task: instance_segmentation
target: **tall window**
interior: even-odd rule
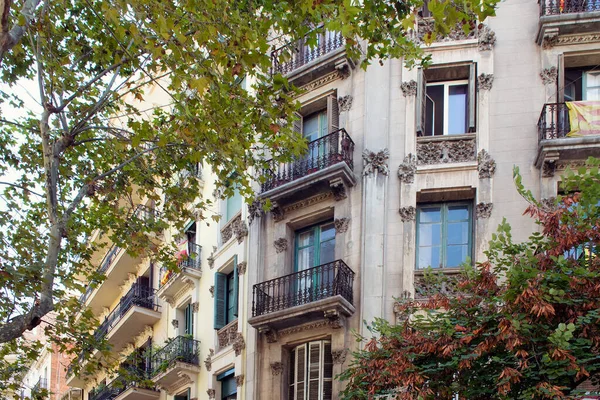
[[[291,350],[290,358],[289,379],[290,384],[289,391],[289,400],[332,400],[332,385],[333,365],[331,353],[331,345],[330,341],[324,340],[311,342],[298,346]]]
[[[462,134],[475,132],[476,126],[476,63],[455,66],[437,67],[435,66],[427,70],[419,69],[417,87],[416,130],[418,136],[437,136]]]
[[[234,195],[226,199],[225,204],[225,218],[223,222],[225,223],[233,218],[241,209],[242,203],[242,199],[241,195],[236,188]]]
[[[184,310],[184,334],[187,335],[193,335],[194,319],[193,311],[193,307],[192,304],[188,304]]]
[[[219,272],[215,273],[214,312],[214,329],[220,329],[236,319],[238,314],[238,303],[239,289],[237,269],[237,255],[234,258],[232,271],[227,273]]]
[[[471,256],[472,242],[472,216],[471,203],[443,203],[441,204],[431,204],[419,206],[417,214],[417,269],[432,268],[457,268]]]
[[[218,375],[216,379],[220,382],[221,388],[221,395],[220,400],[233,400],[237,399],[237,386],[234,375],[234,368],[227,371]]]
[[[174,396],[174,400],[190,400],[190,390],[189,388],[184,392]]]
[[[295,270],[300,271],[331,262],[335,260],[335,228],[333,222],[326,222],[296,232],[296,247]]]

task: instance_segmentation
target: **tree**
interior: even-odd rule
[[[579,385],[589,379],[596,383],[600,369],[600,258],[597,253],[600,237],[599,209],[600,185],[599,160],[589,159],[589,169],[582,168],[576,173],[568,170],[563,181],[564,194],[551,204],[538,202],[522,185],[517,168],[514,173],[518,191],[531,203],[524,213],[537,220],[541,232],[535,232],[523,243],[513,243],[510,227],[504,219],[493,236],[486,254],[487,260],[474,268],[466,267],[458,280],[454,294],[438,293],[421,302],[411,299],[399,300],[400,322],[395,325],[383,320],[375,321],[372,326],[374,336],[365,340],[364,349],[357,352],[350,368],[341,375],[348,382],[343,399],[366,399],[375,394],[395,391],[400,399],[451,399],[455,393],[462,399],[564,399],[577,397]],[[430,282],[435,285],[445,278],[433,274]]]
[[[147,252],[167,265],[174,264],[172,244],[152,245],[148,235],[169,226],[181,227],[187,218],[208,215],[212,200],[197,198],[198,182],[182,171],[198,162],[208,166],[217,174],[220,196],[229,196],[237,186],[247,198],[253,198],[252,185],[260,176],[268,157],[284,162],[306,149],[306,143],[294,134],[288,119],[298,107],[294,100],[299,92],[280,75],[270,75],[270,50],[284,42],[305,38],[308,44],[316,43],[317,34],[326,30],[341,31],[346,40],[348,54],[366,66],[373,60],[402,56],[408,65],[423,61],[423,51],[411,41],[408,29],[414,25],[414,8],[423,4],[418,0],[408,2],[307,0],[293,2],[264,0],[159,1],[87,0],[0,0],[0,74],[4,85],[0,94],[3,113],[0,120],[0,151],[4,206],[0,212],[0,284],[5,290],[0,293],[0,355],[21,351],[30,360],[37,348],[17,339],[38,324],[50,310],[58,314],[50,336],[63,345],[62,335],[70,335],[77,344],[72,351],[80,350],[83,343],[94,343],[88,332],[94,319],[87,311],[75,320],[80,304],[69,292],[83,290],[76,276],[99,282],[102,277],[89,262],[93,253],[105,250],[100,243],[87,243],[97,229],[107,234],[113,242],[133,254]],[[449,1],[429,1],[440,33],[457,24],[468,30],[493,12],[497,0],[467,0],[458,8]],[[151,199],[162,211],[160,219],[147,220],[133,210],[141,198]],[[35,94],[18,87],[34,82]],[[28,98],[33,97],[39,106],[27,110]],[[0,369],[12,375],[16,367]]]

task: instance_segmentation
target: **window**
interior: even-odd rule
[[[228,273],[218,272],[215,275],[214,311],[214,329],[220,329],[237,318],[238,312],[238,297],[239,289],[237,269],[237,255],[234,258],[232,271]]]
[[[296,240],[295,271],[300,271],[308,269],[331,262],[335,260],[335,228],[333,222],[328,222],[316,225],[300,230],[296,232]]]
[[[429,204],[419,206],[417,212],[417,269],[434,268],[457,268],[471,256],[472,248],[472,208],[470,203],[460,203]]]
[[[190,400],[190,389],[188,388],[185,392],[174,396],[174,400]]]
[[[290,384],[289,389],[289,400],[332,400],[332,385],[333,365],[331,353],[331,341],[323,340],[321,341],[314,341],[298,346],[291,350],[290,358],[289,379]]]
[[[184,334],[187,335],[193,335],[194,318],[192,303],[188,304],[184,310]]]
[[[433,67],[427,70],[419,69],[417,87],[417,123],[416,130],[418,136],[437,136],[462,134],[475,132],[476,102],[476,63],[450,67]]]
[[[316,140],[333,132],[339,129],[339,113],[336,93],[316,101],[304,107],[302,115],[298,114],[298,119],[294,123],[294,130],[306,138],[310,142]]]
[[[221,385],[221,395],[220,400],[233,400],[237,399],[237,386],[234,375],[234,369],[231,369],[218,375],[217,378]]]
[[[241,209],[242,203],[242,199],[241,195],[236,188],[234,195],[230,197],[225,200],[225,218],[223,222],[225,223],[231,220]]]

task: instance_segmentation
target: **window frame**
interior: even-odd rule
[[[442,135],[435,135],[435,112],[432,113],[432,135],[427,137],[442,137],[459,135],[468,133],[469,127],[469,79],[459,79],[458,80],[440,81],[428,83],[424,86],[426,87],[425,100],[426,104],[430,98],[427,94],[427,88],[434,86],[443,86],[444,90],[443,97],[443,128]],[[451,86],[465,86],[467,90],[466,94],[465,111],[465,132],[452,134],[448,134],[449,122],[449,92]],[[427,114],[426,116],[426,125],[427,127]]]
[[[313,263],[315,259],[319,261],[312,268],[322,265],[324,264],[321,260],[321,243],[323,243],[321,240],[322,227],[331,224],[335,221],[332,219],[328,219],[318,223],[299,229],[294,232],[294,259],[293,272],[299,272],[298,265],[298,254],[299,250],[310,247],[311,246],[300,246],[298,237],[303,233],[313,230],[315,231],[314,238],[314,242],[312,246],[314,248]],[[335,248],[335,234],[333,238],[328,240],[334,242],[334,250]],[[333,262],[336,260],[335,253]]]
[[[226,399],[235,394],[237,398],[237,386],[235,383],[235,370],[236,369],[232,368],[220,374],[217,376],[217,380],[220,384],[220,389],[221,394],[220,396],[221,400]],[[228,393],[224,393],[223,386],[223,382],[225,381],[233,381],[233,385],[235,392]]]
[[[239,316],[239,279],[237,265],[238,265],[238,261],[237,255],[235,255],[232,262],[232,270],[229,270],[229,267],[223,269],[229,272],[219,271],[215,273],[214,298],[214,329],[217,330],[221,329],[230,323],[236,320]],[[229,301],[228,297],[229,291],[229,279],[227,278],[233,274],[233,300],[232,309],[233,315],[231,320],[229,320]],[[219,311],[222,307],[223,311],[223,315],[221,315]]]
[[[450,201],[446,202],[438,202],[417,204],[416,221],[416,234],[415,271],[422,271],[428,268],[436,270],[451,270],[461,267],[447,267],[447,257],[448,237],[447,232],[448,221],[447,217],[449,207],[462,206],[467,206],[468,214],[468,245],[467,256],[473,261],[474,226],[473,201]],[[424,208],[434,208],[440,206],[440,222],[441,226],[440,241],[440,266],[430,266],[422,268],[419,263],[420,241],[420,229],[421,210]]]
[[[332,347],[331,339],[322,339],[320,340],[315,340],[303,343],[293,347],[289,351],[290,356],[288,366],[290,369],[290,382],[288,382],[287,392],[288,400],[324,400],[324,383],[330,382],[333,388],[333,362],[332,365],[332,373],[330,377],[325,377],[325,351],[327,345],[331,353]],[[319,388],[318,399],[310,399],[310,349],[313,344],[319,344],[319,371],[318,384]],[[304,349],[304,358],[303,362],[304,376],[304,381],[302,382],[304,398],[297,398],[298,371],[297,367],[298,353],[300,349]]]

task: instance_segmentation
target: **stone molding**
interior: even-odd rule
[[[351,95],[344,95],[346,96],[338,97],[338,103],[339,111],[342,112],[348,111],[350,110],[352,106],[353,98]]]
[[[236,384],[237,387],[239,387],[243,386],[244,380],[244,375],[242,374],[235,376]]]
[[[244,262],[239,262],[237,265],[237,269],[238,275],[244,275],[246,271],[247,267],[247,262],[243,261]]]
[[[343,78],[343,77],[339,70],[336,70],[320,78],[308,83],[300,88],[298,97],[303,93],[312,91],[320,87],[328,84],[333,81],[337,79]]]
[[[283,336],[291,334],[300,332],[309,331],[326,326],[328,325],[328,321],[325,319],[320,320],[306,324],[296,326],[278,331],[279,336]]]
[[[344,316],[340,315],[339,311],[336,309],[332,309],[334,310],[328,310],[324,311],[324,316],[327,322],[327,325],[334,329],[340,329],[344,327],[345,325],[345,320]]]
[[[402,222],[408,222],[415,221],[416,219],[416,208],[413,206],[409,206],[405,207],[400,207],[399,212]]]
[[[593,34],[589,34],[583,35],[584,34],[576,35],[570,35],[558,36],[557,41],[556,39],[556,44],[562,45],[575,44],[580,44],[598,42],[600,41],[600,34],[596,33],[591,33]]]
[[[347,354],[347,349],[342,349],[338,350],[332,350],[331,355],[332,353],[332,358],[333,364],[342,364],[345,362]]]
[[[417,157],[410,152],[404,159],[400,165],[398,169],[398,177],[402,183],[410,184],[414,183],[414,178],[417,171]]]
[[[331,192],[335,200],[338,201],[343,200],[343,199],[347,198],[346,187],[346,186],[341,178],[337,178],[330,181],[330,186]]]
[[[364,167],[363,174],[365,176],[380,173],[387,176],[389,173],[389,169],[387,164],[389,157],[389,150],[385,148],[378,152],[374,152],[367,149],[364,150],[362,155]]]
[[[282,362],[276,361],[278,362],[274,362],[270,363],[271,371],[273,376],[278,376],[282,374],[284,367]]]
[[[494,174],[496,170],[496,162],[484,148],[477,154],[478,168],[478,173],[479,179],[491,178]]]
[[[482,73],[477,77],[478,81],[477,91],[484,90],[488,90],[488,91],[492,89],[494,79],[494,75],[492,74],[488,74]]]
[[[277,331],[268,327],[261,327],[263,328],[259,328],[259,333],[262,333],[265,337],[267,341],[267,343],[276,343],[278,338],[277,335],[278,335]]]
[[[259,218],[264,214],[264,210],[263,208],[264,204],[264,200],[260,199],[255,199],[252,203],[248,205],[248,224],[251,225],[254,220],[254,219]]]
[[[493,208],[493,203],[492,203],[481,202],[476,205],[476,218],[479,219],[486,219],[490,218]]]
[[[553,84],[556,83],[558,76],[558,71],[556,66],[551,66],[553,67],[543,69],[540,74],[542,81],[545,85]]]
[[[206,358],[204,362],[206,368],[209,373],[211,371],[212,363],[212,356],[214,356],[215,352],[213,348],[209,349],[209,353]]]
[[[288,248],[288,240],[285,238],[280,238],[274,241],[274,243],[276,253],[281,253],[287,250]]]
[[[428,165],[475,161],[476,157],[476,137],[456,140],[447,140],[425,141],[417,142],[417,161],[418,165]]]
[[[404,97],[415,96],[416,96],[417,92],[417,83],[415,80],[411,80],[406,82],[402,82],[401,87],[402,92]]]
[[[331,198],[334,196],[333,192],[325,192],[314,196],[310,197],[294,203],[287,206],[283,208],[283,212],[286,214],[290,212],[298,210],[303,208],[308,207],[313,205]]]
[[[339,233],[343,233],[347,232],[349,225],[350,219],[348,218],[336,218],[334,221],[334,225],[336,230],[336,234]]]

